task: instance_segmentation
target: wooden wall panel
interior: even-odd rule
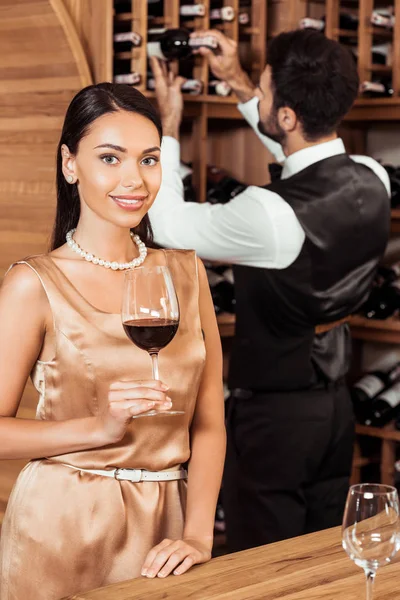
[[[12,262],[27,255],[43,252],[47,249],[54,217],[55,201],[55,153],[65,112],[70,100],[78,90],[92,82],[89,68],[82,45],[69,14],[61,0],[0,0],[0,278]],[[26,461],[2,461],[0,465],[0,524],[11,487],[20,469]],[[18,416],[33,418],[37,400],[32,385],[28,384]]]

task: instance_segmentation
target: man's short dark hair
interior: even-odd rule
[[[293,109],[302,125],[304,136],[309,142],[334,132],[342,119],[350,109],[358,93],[359,83],[356,63],[349,50],[337,42],[329,39],[319,32],[309,29],[282,33],[272,40],[268,50],[267,61],[271,68],[272,76],[271,84],[274,97],[274,109],[286,106]]]

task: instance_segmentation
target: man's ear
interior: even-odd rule
[[[298,120],[296,114],[293,109],[284,106],[278,109],[277,115],[279,126],[287,133],[291,132],[295,130],[298,123]]]

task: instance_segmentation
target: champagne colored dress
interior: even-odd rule
[[[174,408],[186,410],[184,415],[147,417],[132,420],[123,439],[118,443],[95,449],[33,460],[22,470],[10,497],[1,533],[0,558],[0,600],[56,600],[69,595],[139,576],[146,553],[164,538],[178,538],[182,535],[187,484],[184,480],[160,482],[139,482],[121,481],[68,468],[60,463],[91,469],[132,468],[152,471],[177,470],[190,456],[189,430],[203,369],[205,354],[199,311],[199,288],[195,253],[188,251],[165,251],[166,263],[169,267],[176,287],[181,315],[179,329],[173,341],[160,352],[160,377],[169,384]],[[22,260],[35,271],[45,289],[53,315],[56,344],[56,357],[48,362],[37,361],[31,375],[39,396],[36,419],[56,421],[96,415],[106,401],[109,383],[119,380],[152,378],[150,356],[130,342],[123,329],[120,315],[103,312],[89,304],[47,254]]]

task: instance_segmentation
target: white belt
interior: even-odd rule
[[[109,470],[85,469],[62,463],[63,465],[73,469],[88,473],[113,478],[117,480],[127,480],[132,482],[151,481],[165,481],[187,479],[187,474],[186,470],[182,469],[178,471],[160,471],[154,472],[141,469],[135,469],[117,468]]]

